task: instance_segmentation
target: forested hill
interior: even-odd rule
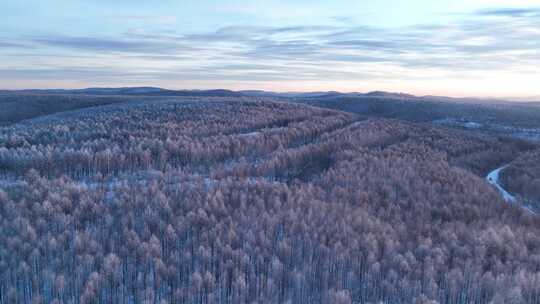
[[[355,114],[297,104],[237,97],[185,97],[114,103],[38,117],[0,128],[0,303],[448,303],[540,303],[540,219],[504,202],[497,191],[480,176],[513,159],[532,146],[519,140],[392,119],[360,117]]]
[[[34,94],[12,93],[0,93],[0,126],[3,126],[19,122],[23,120],[52,114],[67,111],[128,101],[128,97],[116,96],[90,96],[86,95],[82,96],[66,95]]]
[[[12,124],[23,120],[52,114],[67,111],[116,103],[138,100],[147,100],[166,99],[169,97],[240,97],[240,93],[227,90],[187,90],[179,91],[148,87],[138,87],[134,88],[93,88],[74,90],[22,90],[16,91],[0,90],[0,126]]]
[[[151,87],[124,87],[122,88],[95,88],[64,90],[53,89],[41,90],[0,91],[0,104],[5,110],[0,112],[0,125],[5,125],[33,117],[80,108],[132,100],[151,100],[171,98],[187,98],[191,97],[206,98],[212,97],[231,98],[249,98],[301,103],[350,112],[370,117],[393,118],[417,122],[432,122],[454,127],[474,127],[500,134],[511,135],[519,135],[519,137],[540,140],[540,102],[515,102],[492,99],[456,98],[432,96],[417,96],[401,93],[375,92],[361,93],[319,92],[295,93],[279,93],[264,91],[233,91],[221,89],[209,90],[173,90]]]
[[[402,119],[417,122],[435,122],[450,125],[472,123],[479,127],[489,128],[495,131],[502,131],[506,128],[521,130],[526,129],[535,129],[540,139],[540,103],[526,103],[490,100],[468,99],[456,99],[441,97],[420,97],[386,94],[366,94],[357,96],[351,95],[326,95],[308,98],[297,98],[295,101],[322,107],[351,112],[367,116]]]

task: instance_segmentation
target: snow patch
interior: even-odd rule
[[[465,128],[472,129],[477,129],[482,127],[482,125],[478,123],[474,122],[466,122],[464,125]]]
[[[239,134],[238,135],[242,137],[253,137],[257,136],[262,133],[261,132],[256,131],[252,132]]]

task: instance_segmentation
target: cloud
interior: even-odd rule
[[[281,64],[301,62],[317,65],[322,59],[326,62],[377,63],[383,62],[406,67],[429,65],[431,59],[433,66],[457,67],[479,69],[483,62],[492,64],[498,58],[517,62],[521,60],[511,52],[520,52],[520,56],[527,57],[529,61],[539,59],[534,56],[540,47],[540,31],[534,31],[536,25],[533,17],[521,16],[518,20],[501,23],[493,20],[478,18],[470,19],[447,25],[423,25],[401,29],[390,29],[341,25],[342,26],[323,26],[319,25],[279,27],[263,26],[231,26],[220,28],[212,32],[185,35],[135,34],[131,33],[115,39],[109,38],[55,36],[34,38],[33,42],[50,46],[73,49],[137,54],[146,60],[167,61],[186,61],[203,57],[214,60],[206,64],[210,66],[221,65],[220,58],[229,59],[234,58],[248,62],[261,60]],[[462,59],[477,56],[475,61]],[[505,13],[518,14],[518,10],[511,12],[505,10]]]
[[[177,17],[175,16],[159,15],[114,15],[116,16],[111,16],[112,19],[122,20],[135,21],[147,23],[153,23],[169,25],[173,24],[177,22]]]
[[[114,36],[87,36],[49,35],[0,43],[0,49],[23,45],[28,48],[27,53],[38,55],[27,63],[0,71],[3,79],[72,79],[110,81],[121,78],[125,82],[150,81],[229,81],[233,82],[296,81],[350,81],[370,79],[390,81],[406,79],[451,78],[464,78],[468,75],[508,73],[525,74],[540,64],[540,24],[534,8],[484,10],[461,16],[458,20],[441,24],[424,24],[400,28],[386,28],[356,25],[349,22],[339,22],[331,25],[319,24],[288,26],[265,26],[239,25],[222,27],[211,31],[182,34],[168,32],[134,31]],[[42,69],[29,68],[37,64],[43,65]],[[507,18],[502,23],[499,17]],[[50,54],[57,55],[49,59]]]
[[[26,48],[28,47],[22,44],[17,43],[3,42],[0,41],[0,49],[15,48]]]
[[[495,9],[488,9],[480,10],[475,13],[476,15],[487,16],[495,16],[512,17],[535,16],[540,15],[540,8],[497,8]]]
[[[62,67],[60,68],[37,68],[15,69],[0,69],[0,79],[30,79],[49,80],[82,79],[86,80],[105,77],[109,79],[116,77],[120,77],[123,75],[123,71],[103,69],[79,68]]]
[[[64,36],[56,35],[54,36],[49,36],[35,37],[32,42],[49,46],[90,51],[120,52],[151,53],[158,53],[178,51],[180,46],[176,43],[163,41],[153,41],[149,39],[139,39],[139,40],[120,38],[107,38],[85,37]]]

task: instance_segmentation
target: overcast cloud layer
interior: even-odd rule
[[[178,17],[165,15],[113,15],[110,22],[124,25],[111,30],[94,30],[86,25],[79,25],[86,30],[77,30],[79,20],[75,18],[73,28],[57,29],[46,26],[40,29],[31,28],[14,32],[2,31],[0,35],[0,87],[5,88],[150,85],[174,88],[212,88],[288,90],[332,90],[355,91],[381,90],[404,91],[420,94],[437,94],[461,96],[540,96],[540,71],[540,6],[530,5],[518,7],[487,7],[466,11],[441,12],[440,20],[411,20],[403,25],[387,25],[383,22],[365,22],[361,16],[329,14],[320,20],[302,19],[268,23],[257,20],[234,23],[230,21],[214,25],[210,22],[204,26],[184,27]],[[4,26],[10,26],[14,21],[4,21]]]

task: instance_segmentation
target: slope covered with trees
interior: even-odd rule
[[[527,153],[524,153],[506,167],[503,171],[502,178],[504,186],[511,192],[517,194],[527,201],[540,205],[540,150],[535,150]]]
[[[118,96],[92,96],[58,95],[40,94],[0,92],[0,122],[0,126],[12,124],[23,120],[51,114],[66,111],[127,101],[127,98]]]
[[[467,99],[456,99],[441,97],[417,97],[404,94],[382,94],[367,94],[359,96],[352,95],[322,96],[298,99],[299,101],[318,106],[366,115],[390,118],[396,118],[419,122],[430,122],[448,118],[485,124],[496,124],[522,128],[540,128],[538,118],[540,114],[540,107],[538,103],[528,103]]]
[[[493,135],[519,138],[540,143],[540,105],[536,103],[523,103],[492,100],[456,99],[441,97],[417,97],[404,94],[391,94],[375,92],[371,94],[334,94],[318,96],[307,98],[296,98],[295,101],[321,107],[349,112],[368,117],[378,117],[399,119],[416,122],[429,123],[477,132],[482,132]]]
[[[255,101],[251,98],[184,98],[115,104],[39,118],[0,129],[0,303],[258,303],[540,303],[540,220],[503,202],[496,190],[478,176],[515,158],[518,153],[531,147],[518,141],[387,119],[362,119],[352,114],[294,104]]]

